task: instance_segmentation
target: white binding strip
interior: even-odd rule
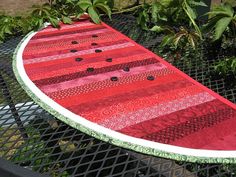
[[[24,68],[22,56],[24,49],[29,41],[37,32],[35,32],[28,36],[28,37],[21,45],[17,53],[17,57],[16,64],[17,70],[21,78],[24,83],[37,97],[54,110],[60,114],[66,117],[75,123],[80,124],[89,129],[97,132],[101,134],[106,134],[108,137],[116,139],[123,142],[126,142],[141,146],[145,148],[152,148],[158,150],[156,151],[161,151],[171,153],[196,157],[215,158],[236,158],[236,150],[230,150],[227,151],[223,150],[208,150],[194,149],[176,146],[159,143],[146,140],[129,136],[109,129],[87,120],[80,116],[73,113],[60,105],[51,99],[40,90],[29,78],[26,73]]]

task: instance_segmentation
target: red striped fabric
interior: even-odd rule
[[[72,25],[66,25],[62,24],[60,29],[51,28],[50,26],[38,32],[29,42],[23,52],[23,60],[25,69],[28,76],[35,84],[38,88],[56,102],[72,112],[81,116],[88,120],[115,131],[135,137],[147,140],[190,148],[220,150],[223,148],[229,150],[235,150],[236,144],[233,137],[236,131],[236,114],[235,105],[229,102],[201,85],[170,65],[159,57],[144,49],[126,37],[120,34],[104,24],[96,25],[88,20],[81,22],[77,22]]]

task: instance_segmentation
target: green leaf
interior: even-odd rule
[[[231,66],[235,71],[236,73],[236,58],[233,59],[232,57],[232,61]]]
[[[90,16],[94,23],[99,24],[101,21],[99,16],[95,9],[91,6],[88,8],[88,12]]]
[[[195,20],[197,16],[196,14],[190,6],[186,3],[185,5],[190,17]]]
[[[84,11],[86,11],[91,5],[92,7],[92,5],[91,1],[83,0],[85,1],[80,1],[76,4]]]
[[[161,16],[159,13],[158,15],[158,19],[164,21],[164,22],[168,22],[168,20],[167,16],[163,15]]]
[[[0,32],[0,43],[4,43],[3,42],[5,38],[5,35]]]
[[[80,8],[84,11],[85,11],[91,6],[93,6],[87,3],[81,3],[79,4],[78,4]]]
[[[148,15],[146,11],[142,11],[141,13],[140,11],[138,18],[137,17],[137,22],[141,27],[142,29],[147,30],[148,30],[147,24],[148,20]]]
[[[68,17],[64,16],[62,16],[62,19],[63,23],[68,24],[72,24],[72,20]]]
[[[89,3],[91,6],[93,4],[91,0],[79,0],[78,4],[79,3]]]
[[[190,35],[188,37],[188,41],[194,50],[196,47],[196,46],[194,38]]]
[[[171,6],[169,5],[174,1],[178,1],[176,0],[161,0],[160,2],[162,6],[167,7]]]
[[[34,19],[35,26],[34,24],[35,31],[36,30],[42,27],[43,25],[43,19],[41,18],[38,18]]]
[[[149,30],[154,31],[159,33],[163,31],[165,31],[163,30],[165,29],[160,26],[156,25],[154,26]]]
[[[48,16],[50,16],[50,14],[51,16],[50,11],[46,10],[41,11],[44,12],[41,14]]]
[[[151,15],[152,13],[152,18],[154,22],[157,22],[158,18],[157,17],[158,11],[159,9],[158,4],[155,0],[155,2],[153,2],[152,7],[152,11]]]
[[[6,26],[3,28],[4,30],[3,29],[4,33],[8,34],[12,34],[11,30],[9,26]]]
[[[100,9],[108,15],[111,20],[111,9],[109,8],[110,7],[104,4],[100,3],[98,4],[96,4],[95,7]]]
[[[220,15],[224,16],[233,17],[234,13],[234,10],[233,9],[230,5],[226,4],[227,5],[220,4],[222,5],[218,6],[215,8],[210,12],[208,14],[213,16]]]
[[[93,0],[93,5],[95,5],[99,3],[106,4],[107,2],[107,0]]]
[[[55,18],[49,17],[49,20],[53,27],[59,27],[59,20]]]
[[[78,13],[77,15],[76,13],[76,18],[78,19],[85,13]]]
[[[218,40],[222,35],[223,33],[226,29],[230,23],[232,19],[233,18],[227,17],[225,17],[223,18],[218,21],[217,22],[215,28],[215,33],[214,40]]]
[[[195,1],[190,1],[189,3],[193,5],[198,6],[207,7],[206,3],[205,3],[202,1],[197,2]]]
[[[192,19],[191,9],[190,12],[188,6],[189,8],[189,6],[186,1],[186,0],[183,1],[186,3],[183,4],[183,8],[185,12],[189,18],[193,25],[196,31],[199,35],[199,36],[202,41],[202,34],[200,29],[196,23],[194,19],[193,17]]]
[[[220,20],[222,17],[220,16],[215,16],[211,18],[210,18],[207,24],[202,26],[204,27],[202,28],[203,32],[208,32],[212,31],[215,27],[215,25],[219,19]]]
[[[173,40],[173,42],[176,48],[177,48],[180,41],[182,37],[186,36],[185,35],[184,33],[178,33],[180,34],[176,34]]]
[[[236,15],[234,15],[233,20],[235,20],[236,22]]]
[[[164,36],[160,45],[161,47],[165,47],[167,45],[171,44],[173,40],[174,36],[173,34],[168,34],[170,35],[166,35],[165,38]]]

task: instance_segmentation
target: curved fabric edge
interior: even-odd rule
[[[21,50],[23,51],[25,47],[22,48],[23,43],[28,42],[33,35],[37,33],[32,31],[24,37],[18,45],[14,52],[13,57],[13,70],[16,77],[19,83],[29,96],[40,106],[48,112],[60,120],[74,128],[94,137],[103,141],[131,150],[149,155],[152,155],[164,158],[167,158],[180,161],[196,162],[201,163],[236,163],[236,151],[227,151],[205,150],[187,148],[159,143],[149,141],[138,138],[136,138],[116,132],[91,122],[96,127],[101,129],[100,132],[79,123],[79,121],[71,120],[73,119],[60,113],[60,110],[57,110],[48,104],[45,103],[39,96],[29,89],[26,82],[22,78],[17,66],[17,62],[23,57],[19,58],[17,57]],[[155,144],[155,148],[150,146],[148,147],[144,145],[146,143]],[[112,136],[114,134],[124,137],[123,139]],[[106,131],[110,131],[110,133],[105,134],[102,130],[106,129]],[[195,155],[187,155],[186,152],[190,152]],[[216,154],[219,156],[209,156],[209,154]],[[165,150],[167,149],[172,149],[172,152]],[[46,95],[40,91],[44,96],[50,98]],[[57,106],[61,106],[52,100]],[[218,157],[222,154],[228,154],[220,157]],[[176,151],[181,151],[181,153],[176,153]],[[81,117],[77,115],[81,119],[85,119]],[[138,141],[142,142],[144,143],[138,143]],[[199,156],[199,154],[205,154],[203,155]]]

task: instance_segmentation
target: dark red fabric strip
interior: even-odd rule
[[[37,39],[41,39],[45,38],[58,36],[72,34],[80,33],[85,32],[92,31],[100,29],[105,29],[105,27],[103,26],[96,26],[98,25],[94,26],[96,25],[93,26],[80,29],[72,29],[60,31],[61,30],[57,31],[57,33],[50,34],[46,34],[36,35],[33,37],[32,36],[32,40]]]
[[[102,73],[118,70],[122,69],[125,67],[131,67],[129,68],[140,66],[151,64],[158,63],[158,62],[159,61],[154,58],[149,58],[151,59],[146,59],[142,61],[139,61],[124,63],[116,65],[113,65],[108,67],[98,68],[94,68],[93,71],[86,71],[69,74],[55,77],[47,78],[49,79],[35,80],[34,82],[37,86],[48,85],[53,83],[57,83],[65,81],[74,79],[76,78],[88,76],[97,74]]]
[[[230,108],[227,108],[223,109],[218,109],[216,112],[212,113],[208,113],[208,114],[197,117],[190,117],[189,120],[183,123],[179,124],[176,121],[176,125],[170,126],[157,132],[143,136],[142,138],[149,140],[166,144],[173,144],[173,142],[184,137],[202,130],[202,129],[211,127],[224,121],[233,118],[233,116],[235,116]]]
[[[153,118],[153,119],[142,122],[138,124],[123,128],[123,129],[119,130],[119,132],[132,136],[137,137],[146,137],[147,135],[147,139],[151,139],[151,135],[159,134],[157,133],[159,132],[163,132],[169,128],[167,127],[171,127],[188,124],[187,123],[192,119],[196,119],[194,118],[200,117],[217,112],[218,110],[222,110],[228,108],[227,106],[218,100],[215,100],[208,102],[198,105],[182,110],[174,112],[170,114],[158,117]],[[164,142],[170,141],[174,138],[171,138],[169,134],[168,136],[165,140],[164,138]],[[179,132],[177,131],[172,133],[176,134]]]

